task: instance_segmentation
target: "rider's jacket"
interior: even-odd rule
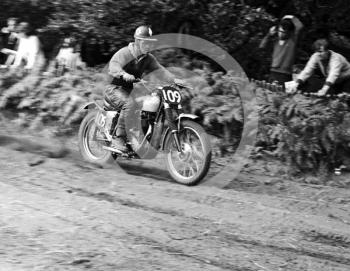
[[[109,74],[113,76],[112,83],[114,85],[121,86],[125,89],[131,90],[133,87],[133,83],[125,81],[122,76],[125,72],[133,75],[137,78],[141,78],[142,75],[153,71],[159,69],[165,69],[156,59],[151,53],[143,54],[138,53],[136,47],[134,43],[130,43],[129,45],[121,49],[115,53],[110,61],[109,66]]]

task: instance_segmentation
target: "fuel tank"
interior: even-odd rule
[[[158,95],[154,94],[146,96],[145,95],[143,102],[142,111],[155,112],[157,112],[158,109],[160,104],[160,99]]]

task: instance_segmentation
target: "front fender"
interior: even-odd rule
[[[189,119],[194,120],[199,118],[199,117],[193,114],[191,114],[181,113],[176,119],[178,123],[177,126],[178,124],[178,131],[180,128],[180,124],[182,119]]]
[[[179,131],[182,119],[188,119],[195,120],[199,118],[199,117],[193,114],[190,114],[182,113],[176,118],[178,129]],[[163,135],[161,142],[161,150],[164,150],[164,146],[166,137],[167,137],[170,132],[170,128],[168,127],[167,126],[166,130]]]
[[[182,118],[194,119],[198,119],[199,118],[198,116],[193,114],[182,113],[177,117],[177,121],[178,120]]]

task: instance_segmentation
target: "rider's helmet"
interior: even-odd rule
[[[157,39],[153,38],[152,37],[152,31],[150,27],[143,25],[141,26],[140,26],[135,30],[134,37],[136,39],[142,40],[157,41]]]

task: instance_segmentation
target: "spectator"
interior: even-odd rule
[[[26,22],[20,22],[18,29],[18,34],[19,42],[15,60],[13,66],[15,68],[19,67],[24,60],[26,64],[24,67],[27,70],[31,70],[35,68],[40,68],[41,65],[44,64],[44,57],[40,49],[40,42],[37,36],[33,34],[30,29],[30,25]]]
[[[281,84],[292,80],[293,65],[295,60],[295,56],[298,36],[300,31],[303,27],[303,25],[297,17],[290,15],[285,15],[282,19],[278,27],[274,26],[270,28],[269,32],[264,38],[261,42],[259,48],[265,48],[270,41],[274,42],[273,43],[272,64],[271,62],[269,81],[274,82],[276,81]]]
[[[340,92],[350,92],[350,64],[344,56],[329,49],[329,43],[327,39],[317,39],[313,45],[315,53],[310,58],[305,67],[297,77],[296,81],[292,84],[291,89],[292,92],[296,91],[299,87],[304,90],[313,91],[314,89],[318,89],[318,95],[321,96],[328,94],[336,94]],[[313,76],[316,72],[320,76]]]
[[[81,61],[80,53],[75,50],[75,42],[73,38],[71,37],[66,37],[64,40],[62,45],[56,57],[56,73],[57,75],[61,75],[66,71],[73,71],[80,67],[80,68],[84,68],[85,67],[85,63]]]
[[[15,58],[17,43],[17,33],[15,32],[17,24],[17,18],[11,18],[7,19],[7,27],[3,27],[1,30],[1,45],[0,64],[2,64],[2,67],[6,67],[12,64]]]

